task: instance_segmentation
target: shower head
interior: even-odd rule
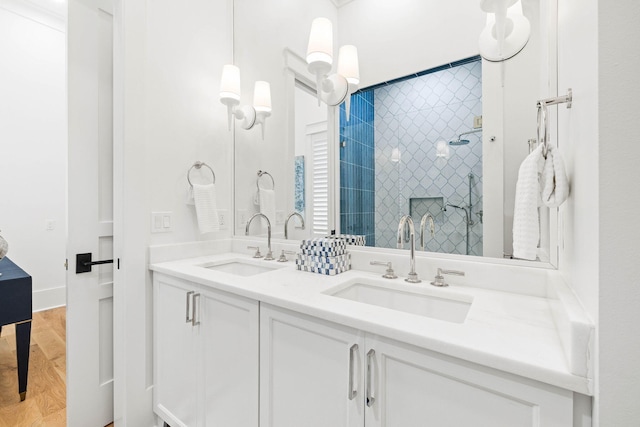
[[[462,136],[471,134],[479,132],[482,132],[482,128],[481,128],[470,131],[461,133],[456,140],[449,141],[449,145],[454,146],[460,146],[469,144],[470,141],[467,139],[462,139]]]
[[[449,145],[454,146],[458,146],[465,145],[469,144],[470,141],[466,139],[462,139],[458,138],[457,140],[453,141],[449,141]]]

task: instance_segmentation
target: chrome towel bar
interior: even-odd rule
[[[567,108],[572,108],[572,89],[569,87],[567,95],[539,100],[537,102],[537,140],[538,144],[542,144],[543,149],[542,150],[543,157],[546,158],[548,151],[548,131],[547,108],[549,106],[563,103],[567,104]],[[541,131],[544,136],[540,137]]]

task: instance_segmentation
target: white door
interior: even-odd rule
[[[362,372],[363,360],[362,354],[364,338],[356,330],[263,305],[260,308],[260,427],[363,427],[364,396]]]
[[[91,271],[77,274],[76,254],[91,253],[92,261],[113,260],[113,20],[111,2],[100,0],[70,0],[68,6],[68,113],[69,149],[68,166],[67,319],[67,420],[70,427],[103,426],[113,421],[113,273],[115,264],[94,265]]]

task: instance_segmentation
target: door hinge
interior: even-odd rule
[[[65,270],[68,270],[68,259],[65,259],[65,263],[64,264]]]

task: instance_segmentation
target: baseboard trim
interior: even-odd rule
[[[36,312],[54,308],[66,305],[66,287],[62,285],[62,287],[46,289],[44,290],[34,291],[32,295],[32,300],[33,312]]]

